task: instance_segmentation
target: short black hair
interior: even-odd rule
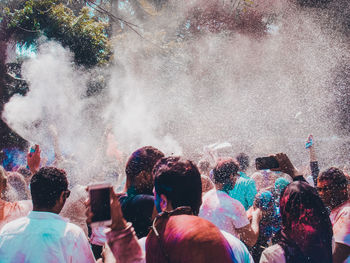
[[[68,183],[65,171],[54,167],[42,167],[38,172],[34,174],[31,180],[30,187],[32,198],[33,206],[41,208],[52,208],[54,207],[62,192],[68,190]]]
[[[191,206],[193,214],[198,215],[201,203],[202,189],[201,176],[196,165],[191,161],[172,156],[173,157],[165,157],[159,160],[154,168],[153,173],[155,180],[155,190],[158,195],[164,194],[171,202],[174,209],[181,206]]]
[[[127,162],[125,170],[127,178],[131,181],[129,182],[134,182],[135,178],[143,171],[150,173],[152,172],[154,166],[160,158],[164,157],[164,154],[159,150],[158,149],[151,146],[145,146],[133,152],[131,156],[129,158]]]
[[[331,186],[338,189],[346,189],[347,187],[348,182],[346,177],[343,171],[338,168],[334,167],[331,167],[326,170],[320,173],[319,177],[318,175],[318,180],[321,181],[326,180],[331,182]]]
[[[241,171],[245,171],[249,166],[249,161],[250,163],[249,157],[248,155],[242,152],[243,153],[239,153],[236,157],[237,162],[238,160],[239,166]]]
[[[213,178],[215,183],[220,183],[224,184],[229,183],[231,179],[231,175],[237,175],[237,173],[239,169],[239,165],[236,160],[235,160],[231,158],[226,158],[228,159],[223,159],[219,160],[217,164],[213,170]]]

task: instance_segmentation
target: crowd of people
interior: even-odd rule
[[[314,145],[307,145],[310,156],[310,174],[304,174],[297,169],[286,154],[280,153],[274,155],[279,167],[268,170],[254,170],[247,154],[241,153],[236,155],[195,162],[179,156],[165,156],[160,150],[150,146],[142,147],[131,154],[125,165],[124,188],[120,193],[115,186],[110,189],[111,226],[91,226],[93,216],[85,186],[79,185],[70,186],[66,171],[56,166],[40,166],[40,150],[38,146],[27,155],[27,167],[21,167],[14,171],[6,171],[0,166],[0,262],[89,262],[146,263],[235,262],[285,263],[350,262],[350,206],[349,177],[346,171],[335,167],[319,170]]]

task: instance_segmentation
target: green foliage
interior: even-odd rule
[[[43,35],[49,39],[59,41],[64,47],[68,47],[75,55],[75,61],[79,64],[90,67],[96,65],[107,64],[112,54],[108,39],[106,32],[106,24],[98,20],[96,17],[92,16],[89,9],[85,7],[81,9],[77,16],[71,9],[61,3],[57,0],[28,0],[23,3],[20,8],[12,10],[9,9],[5,10],[7,19],[7,28],[10,32],[11,36],[21,44],[29,46],[36,43],[38,38]]]

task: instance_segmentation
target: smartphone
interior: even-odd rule
[[[91,211],[93,214],[91,226],[108,226],[112,223],[111,218],[110,197],[110,193],[112,185],[109,183],[99,183],[97,184],[92,184],[88,186],[88,188],[90,203]]]
[[[256,169],[259,170],[271,169],[278,168],[279,166],[279,164],[275,157],[271,156],[269,157],[262,157],[256,158],[255,162],[256,164]]]

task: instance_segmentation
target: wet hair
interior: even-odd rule
[[[346,189],[347,187],[348,182],[346,177],[342,170],[339,169],[335,167],[331,167],[321,173],[318,177],[319,182],[320,181],[322,181],[326,180],[331,182],[331,186],[332,186],[337,189]]]
[[[245,171],[249,166],[249,161],[250,163],[249,156],[247,154],[243,153],[239,153],[236,157],[237,162],[238,160],[239,166],[241,171]]]
[[[231,158],[227,159],[219,160],[219,161],[216,166],[213,170],[213,179],[215,183],[220,183],[224,184],[229,183],[231,179],[230,178],[231,175],[237,175],[237,173],[239,169],[239,165],[236,160],[235,160]]]
[[[154,166],[160,158],[164,157],[164,154],[159,150],[151,146],[146,146],[139,149],[132,153],[127,162],[125,170],[127,178],[132,183],[134,183],[136,177],[143,171],[150,173],[151,173]]]
[[[40,208],[45,208],[49,209],[54,207],[60,196],[62,192],[68,190],[68,183],[65,171],[54,167],[42,167],[38,172],[34,174],[31,180],[30,187],[32,198],[33,206]]]
[[[198,214],[201,203],[202,189],[201,176],[195,164],[188,160],[182,159],[179,157],[164,157],[158,161],[154,168],[153,173],[155,180],[155,190],[158,195],[164,194],[171,203],[174,209],[181,206],[189,206],[192,208],[192,212],[196,215]]]

